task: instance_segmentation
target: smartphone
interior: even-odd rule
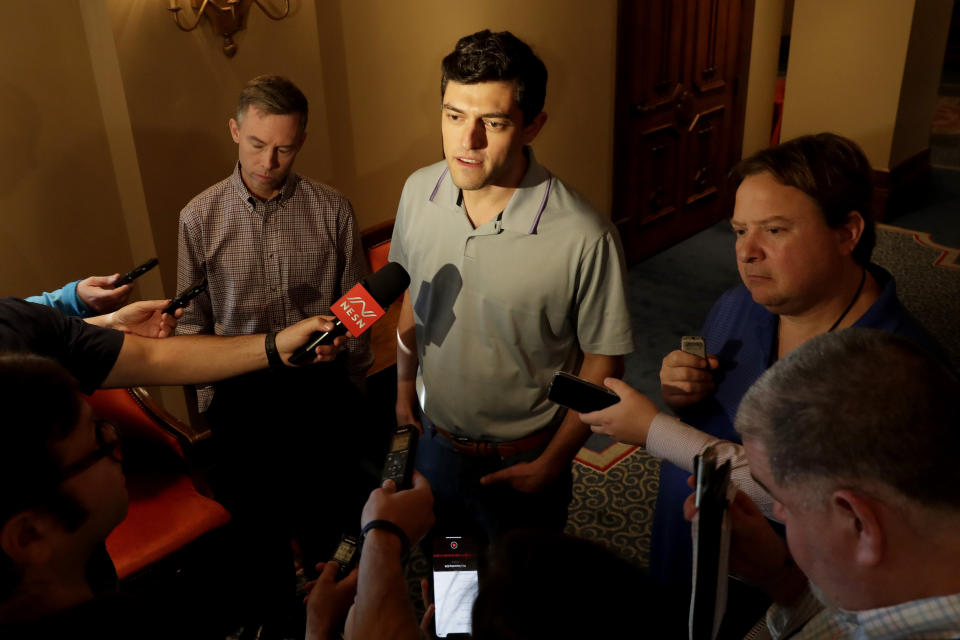
[[[156,267],[159,261],[158,258],[154,257],[124,274],[119,277],[112,285],[115,288],[128,284],[146,273],[155,267]]]
[[[715,449],[711,447],[694,458],[694,469],[696,476],[696,505],[698,509],[697,521],[694,526],[694,557],[691,601],[689,621],[690,638],[715,638],[726,605],[726,593],[725,588],[728,570],[729,535],[724,533],[724,515],[728,507],[727,495],[730,473],[730,460],[718,465]]]
[[[704,339],[700,336],[683,336],[681,340],[681,351],[692,354],[704,359],[707,359]]]
[[[414,469],[414,461],[419,432],[415,425],[410,424],[398,426],[394,429],[384,464],[381,483],[387,479],[392,479],[399,490],[409,489],[412,485],[412,476]]]
[[[185,307],[191,300],[202,293],[207,290],[208,284],[205,277],[203,280],[189,288],[175,297],[168,306],[164,308],[163,312],[172,315],[177,309]]]
[[[357,555],[358,540],[356,536],[344,533],[331,559],[339,565],[337,573],[335,577],[335,581],[339,581],[346,577],[353,569],[356,564],[358,553]]]
[[[476,541],[466,536],[438,536],[434,537],[433,550],[433,569],[432,573],[435,610],[434,619],[435,635],[439,638],[469,638],[472,628],[472,609],[479,590],[479,577]]]
[[[548,391],[548,399],[562,406],[584,413],[603,409],[619,402],[620,398],[613,392],[605,388],[564,372],[556,371]]]

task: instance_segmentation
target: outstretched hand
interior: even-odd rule
[[[358,572],[356,568],[339,582],[334,580],[340,567],[336,561],[316,564],[316,569],[321,572],[317,579],[306,584],[308,595],[305,599],[307,609],[306,636],[307,640],[325,640],[339,637],[338,632],[344,628],[344,624],[357,592]]]
[[[133,288],[133,284],[127,284],[116,288],[112,288],[113,283],[118,279],[120,274],[115,274],[108,276],[91,276],[79,281],[77,285],[77,294],[86,306],[96,315],[102,315],[117,310],[125,304]]]
[[[296,323],[277,333],[276,340],[277,349],[285,364],[293,367],[289,360],[293,353],[308,342],[313,334],[317,332],[323,333],[333,330],[336,318],[332,316],[314,316]],[[346,339],[352,335],[348,333],[343,336],[337,337],[331,345],[318,346],[315,350],[316,358],[302,364],[309,364],[315,362],[332,362],[346,345]]]
[[[621,380],[614,378],[605,378],[604,385],[620,397],[619,402],[605,409],[581,414],[580,419],[590,427],[593,432],[609,436],[621,442],[645,446],[651,422],[660,410],[650,399]]]
[[[88,319],[90,323],[149,338],[165,338],[172,335],[177,323],[177,319],[182,315],[182,309],[177,310],[173,316],[162,312],[165,307],[169,304],[170,300],[153,300],[135,302],[125,306],[109,314]]]

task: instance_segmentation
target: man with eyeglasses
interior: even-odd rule
[[[31,354],[0,354],[0,405],[5,408],[0,427],[0,637],[6,640],[71,637],[116,640],[135,637],[141,640],[201,637],[202,621],[176,622],[176,611],[158,610],[156,603],[115,592],[95,594],[85,575],[89,561],[102,547],[107,536],[127,516],[128,498],[121,466],[122,450],[116,426],[96,419],[80,393],[77,382],[59,363]],[[331,638],[333,620],[324,615],[330,604],[319,589],[306,605],[311,622],[306,639]],[[403,492],[407,498],[391,498],[394,509],[417,494],[421,508],[410,516],[422,519],[424,481],[417,480],[418,492]],[[336,563],[325,566],[325,577],[335,573]],[[391,549],[392,540],[375,541]],[[390,511],[379,508],[376,513],[386,516]]]
[[[105,538],[126,516],[128,501],[122,469],[119,435],[113,425],[95,420],[89,406],[82,400],[75,380],[57,363],[34,355],[12,354],[0,356],[0,401],[4,408],[0,452],[0,555],[0,636],[5,638],[58,636],[115,638],[129,637],[131,630],[153,632],[135,619],[139,610],[126,598],[114,593],[95,597],[86,575],[88,562],[102,548]]]

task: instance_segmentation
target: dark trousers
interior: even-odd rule
[[[458,452],[449,441],[437,432],[430,421],[423,416],[424,433],[418,442],[416,468],[429,481],[434,496],[435,534],[444,535],[466,534],[475,536],[481,545],[492,541],[509,530],[530,528],[563,531],[567,520],[567,511],[572,495],[572,471],[567,470],[540,492],[533,494],[523,493],[514,489],[506,482],[482,487],[479,481],[481,477],[520,462],[532,461],[542,453],[546,446],[512,457],[471,457]]]
[[[266,370],[227,380],[217,385],[214,400],[206,414],[213,433],[216,466],[211,480],[216,497],[230,510],[236,543],[237,577],[245,600],[240,603],[245,615],[261,623],[297,616],[294,597],[295,581],[290,539],[296,539],[302,551],[304,570],[311,576],[315,563],[330,559],[341,534],[358,530],[360,510],[369,488],[360,475],[357,431],[362,422],[362,402],[340,366],[336,363],[277,371]]]

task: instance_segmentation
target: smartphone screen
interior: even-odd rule
[[[471,632],[472,609],[479,589],[477,556],[475,542],[469,538],[453,536],[439,536],[434,540],[433,571],[433,586],[435,609],[435,628],[437,637],[467,637]]]

